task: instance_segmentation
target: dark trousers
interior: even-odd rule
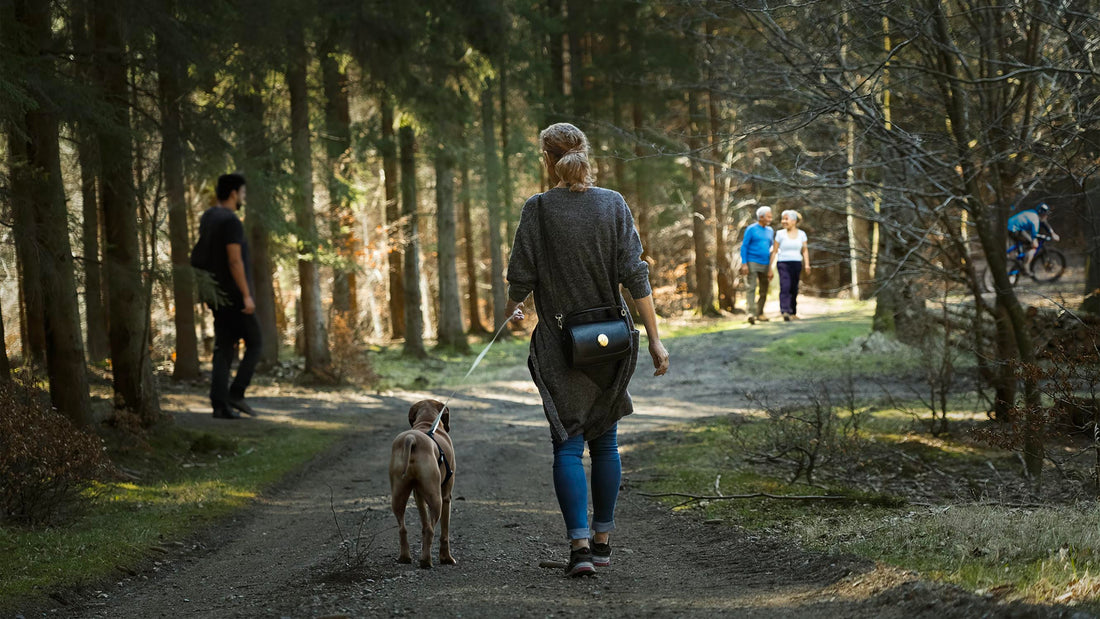
[[[780,301],[781,313],[793,315],[797,313],[797,298],[799,287],[800,275],[802,268],[802,261],[781,261],[776,263],[780,282]]]
[[[251,381],[262,349],[261,332],[255,315],[243,314],[239,308],[229,307],[214,310],[214,350],[212,358],[212,369],[210,399],[214,408],[224,407],[229,397],[242,398]],[[231,385],[228,381],[232,363],[237,357],[237,343],[243,339],[245,344],[245,353],[239,364],[236,375]]]

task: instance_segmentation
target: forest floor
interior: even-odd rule
[[[691,511],[673,511],[638,492],[634,479],[645,457],[631,448],[644,436],[648,442],[681,423],[752,408],[744,392],[786,393],[791,382],[782,376],[760,376],[752,356],[782,329],[813,330],[823,315],[844,311],[843,303],[803,298],[804,321],[679,336],[668,341],[673,363],[667,377],[652,378],[648,358],[642,358],[631,389],[637,411],[619,425],[625,474],[613,536],[614,562],[591,579],[565,579],[558,568],[540,567],[540,563],[567,560],[567,544],[552,485],[550,439],[537,394],[523,363],[489,372],[490,380],[474,380],[452,399],[451,435],[456,447],[456,480],[451,543],[458,564],[426,570],[397,563],[397,530],[389,505],[388,456],[392,438],[407,427],[408,405],[422,398],[445,399],[451,390],[364,392],[261,386],[249,398],[264,415],[231,423],[211,419],[200,388],[167,395],[164,403],[181,426],[215,432],[226,424],[277,424],[305,420],[332,421],[349,425],[349,437],[235,515],[153,557],[142,570],[96,590],[66,595],[65,605],[43,610],[46,616],[101,617],[577,616],[900,617],[1089,617],[1071,608],[1008,603],[923,579],[917,574],[852,556],[805,551],[793,540],[708,522]],[[418,515],[410,508],[408,518],[413,549],[419,545]]]

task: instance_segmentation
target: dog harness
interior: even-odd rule
[[[435,443],[439,452],[437,463],[443,465],[446,471],[446,474],[441,484],[441,488],[450,480],[453,475],[453,471],[441,447],[436,440],[434,436],[434,428],[425,434]]]

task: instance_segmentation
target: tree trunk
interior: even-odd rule
[[[718,308],[732,313],[735,309],[736,297],[736,283],[730,257],[730,253],[727,242],[727,233],[728,223],[726,210],[727,190],[727,180],[722,177],[722,164],[723,156],[721,123],[719,102],[712,89],[708,94],[708,112],[711,155],[715,163],[710,167],[714,209],[714,220]],[[712,82],[717,78],[710,73]],[[711,36],[717,33],[711,28]],[[708,67],[714,66],[714,62],[708,63]],[[713,69],[708,68],[708,74]]]
[[[278,363],[281,331],[279,325],[274,275],[275,267],[271,254],[270,222],[282,217],[274,200],[272,181],[274,176],[270,154],[271,146],[264,123],[265,106],[261,96],[263,85],[261,74],[253,68],[241,81],[243,87],[236,95],[238,109],[241,113],[242,169],[248,182],[248,214],[245,219],[253,270],[253,293],[256,306],[256,318],[260,328],[262,344],[258,369],[262,371],[272,368]]]
[[[510,163],[510,151],[507,82],[507,60],[505,59],[501,64],[499,83],[500,97],[500,134],[502,163],[502,178],[501,189],[504,232],[503,243],[510,244],[514,238],[515,228],[518,223],[516,215],[518,211],[514,206],[513,185]]]
[[[321,51],[321,65],[325,98],[325,132],[323,136],[327,162],[325,178],[330,200],[330,230],[335,252],[340,260],[334,268],[333,279],[333,310],[342,316],[352,327],[358,315],[358,303],[356,293],[356,268],[355,263],[358,246],[356,235],[356,225],[349,182],[348,153],[351,146],[350,111],[347,73],[340,65],[335,55],[338,51],[330,40]]]
[[[641,138],[643,130],[643,114],[639,94],[636,87],[633,93],[631,109],[633,128],[635,135],[635,141],[634,152],[636,159],[633,165],[634,179],[634,189],[636,198],[635,213],[639,235],[642,245],[643,251],[641,258],[649,263],[656,276],[655,263],[657,262],[654,249],[651,242],[651,230],[649,206],[649,188],[647,174],[647,166],[644,157],[646,153]]]
[[[549,35],[548,48],[550,70],[545,90],[543,128],[562,120],[561,114],[564,107],[565,97],[564,84],[565,80],[564,65],[564,49],[562,29],[561,25],[563,4],[561,0],[547,0],[548,25]]]
[[[22,348],[24,365],[38,369],[46,366],[46,336],[44,320],[45,304],[43,287],[41,258],[36,244],[37,224],[33,199],[35,183],[28,159],[25,122],[19,122],[19,128],[9,127],[9,141],[8,156],[13,225],[20,233],[13,235],[18,263],[21,286],[21,306],[22,310],[21,331]]]
[[[332,379],[331,358],[327,340],[320,286],[318,252],[318,239],[314,211],[312,156],[309,120],[307,70],[309,60],[302,29],[298,27],[294,30],[288,43],[290,56],[286,72],[291,114],[291,144],[294,169],[293,194],[298,240],[298,266],[305,350],[305,372],[317,379],[328,381]]]
[[[474,334],[482,334],[489,333],[482,320],[480,306],[480,293],[478,287],[478,261],[476,257],[476,251],[479,245],[477,241],[478,234],[472,220],[472,194],[469,175],[469,162],[467,152],[464,148],[461,158],[461,175],[462,191],[461,195],[464,244],[464,257],[466,270],[467,308],[470,324],[469,333]]]
[[[1085,286],[1085,296],[1082,309],[1093,314],[1100,314],[1100,184],[1094,181],[1085,186],[1083,196],[1084,210],[1086,214],[1084,223],[1086,231],[1087,244],[1086,251],[1087,252]]]
[[[399,131],[403,236],[406,242],[404,256],[404,301],[406,332],[403,354],[421,359],[427,356],[423,341],[423,332],[424,328],[420,282],[418,212],[415,160],[415,136],[413,128],[408,125],[402,125]]]
[[[101,168],[101,189],[105,236],[105,260],[110,320],[109,337],[116,403],[138,416],[146,427],[155,424],[161,414],[148,349],[146,287],[142,277],[140,249],[138,239],[137,206],[132,184],[133,169],[130,136],[128,88],[121,20],[126,18],[119,0],[94,0],[93,41],[97,82],[103,95],[108,116],[98,130],[98,139]]]
[[[16,243],[29,245],[24,250],[38,264],[40,280],[27,287],[39,291],[43,305],[42,324],[46,348],[46,364],[52,406],[78,426],[90,424],[90,405],[71,248],[69,242],[68,215],[61,171],[57,111],[50,99],[32,93],[36,100],[26,113],[13,120],[12,144],[13,187],[13,212],[16,222],[29,225],[17,228]],[[23,58],[22,69],[34,74],[51,74],[56,71],[53,60],[59,53],[53,43],[50,4],[28,0],[15,0],[6,6],[13,13],[0,16],[5,23],[16,23],[24,29],[24,36],[15,38],[15,47]]]
[[[496,147],[494,120],[494,99],[491,85],[487,85],[481,96],[482,133],[485,161],[486,199],[488,215],[491,271],[491,282],[493,301],[493,330],[504,322],[507,299],[507,291],[503,276],[504,270],[501,231],[501,210],[499,186],[500,180],[500,163]]]
[[[109,357],[108,322],[104,305],[103,284],[103,266],[100,255],[100,208],[96,182],[98,165],[94,132],[87,122],[81,121],[75,125],[82,203],[82,242],[84,283],[86,358],[89,363],[100,363]],[[70,6],[70,28],[78,65],[78,75],[89,82],[93,79],[91,42],[89,32],[87,0],[74,0]]]
[[[463,327],[461,304],[456,265],[457,261],[457,242],[454,191],[454,173],[455,163],[453,154],[447,150],[447,145],[436,148],[435,159],[438,247],[439,295],[438,346],[467,351],[468,347]],[[444,135],[441,144],[448,145],[457,142],[452,135]]]
[[[6,345],[6,333],[3,321],[3,316],[2,307],[0,307],[0,381],[9,382],[11,378],[11,366]]]
[[[704,173],[704,164],[691,160],[692,200],[693,219],[692,219],[697,307],[697,313],[706,316],[718,315],[714,294],[715,272],[710,252],[712,244],[710,234],[713,229],[713,213],[710,203],[705,199],[704,192],[709,182],[709,175]],[[688,145],[693,157],[700,156],[702,146],[697,121],[700,111],[696,92],[689,92]]]
[[[166,33],[162,31],[157,35],[157,56],[162,135],[163,139],[162,153],[165,197],[167,202],[173,290],[176,354],[173,376],[174,380],[193,380],[199,378],[199,362],[195,323],[194,275],[189,262],[190,249],[184,169],[184,146],[181,134],[181,103],[186,94],[181,79],[184,71],[173,54],[173,47]],[[164,10],[170,14],[174,13],[174,2],[170,2]]]
[[[384,95],[381,102],[381,130],[382,138],[380,148],[383,160],[384,188],[386,205],[385,214],[388,244],[389,295],[389,304],[392,334],[394,338],[404,337],[406,329],[404,304],[405,290],[403,273],[404,265],[404,240],[401,236],[400,207],[398,200],[398,162],[397,143],[394,131],[394,110],[389,98]]]

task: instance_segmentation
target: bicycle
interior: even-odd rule
[[[1051,235],[1037,234],[1038,246],[1031,264],[1032,268],[1031,279],[1038,283],[1048,283],[1056,281],[1064,274],[1066,267],[1066,257],[1060,250],[1045,246],[1047,242],[1052,240]],[[1006,258],[1009,282],[1012,286],[1016,285],[1020,277],[1024,272],[1024,267],[1029,246],[1017,242],[1006,251]],[[989,292],[994,291],[993,273],[987,266],[983,271],[982,279],[985,290]]]

